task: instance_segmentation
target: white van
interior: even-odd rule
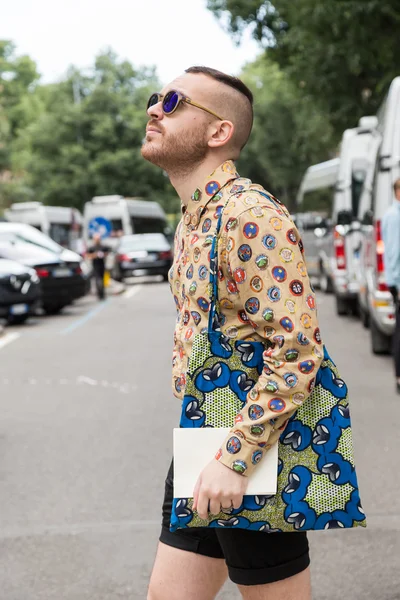
[[[322,172],[325,164],[327,176],[321,179],[321,186],[332,187],[333,172],[336,168],[332,206],[328,219],[314,230],[313,254],[318,256],[312,260],[314,270],[318,269],[317,277],[322,291],[331,291],[335,293],[337,314],[342,315],[358,310],[358,290],[359,284],[358,273],[360,242],[361,238],[360,225],[357,219],[361,192],[371,158],[371,149],[378,134],[376,130],[377,122],[376,116],[361,118],[356,128],[346,130],[343,134],[338,158],[313,167],[306,172],[305,177],[310,177],[314,168],[317,174],[319,168]],[[307,263],[309,250],[313,246],[310,240],[307,248],[307,239],[304,240]],[[298,201],[304,201],[304,193],[300,193]],[[307,189],[307,184],[302,184],[299,190]],[[331,178],[327,175],[331,166]]]
[[[36,201],[34,202],[24,202],[12,204],[9,208],[4,211],[4,215],[7,221],[27,224],[36,228],[62,246],[74,250],[78,250],[78,240],[80,239],[82,230],[82,216],[78,209],[70,207],[54,206],[48,206]]]
[[[107,237],[107,242],[113,249],[118,243],[119,238],[123,235],[130,235],[136,233],[140,234],[145,233],[163,233],[167,238],[171,239],[172,231],[168,223],[166,215],[161,205],[156,202],[148,201],[138,198],[127,198],[118,195],[98,196],[85,203],[83,218],[83,234],[86,245],[92,237],[93,227],[93,222],[99,219],[105,220],[110,225],[109,230],[105,231],[103,237]]]
[[[331,264],[321,257],[325,254],[322,251],[325,244],[329,228],[327,213],[311,212],[300,212],[292,216],[301,234],[304,246],[308,273],[312,280],[325,292],[331,291]],[[311,195],[325,191],[329,197],[333,199],[333,191],[338,175],[340,162],[339,158],[335,158],[309,167],[303,177],[297,196],[297,205],[300,209],[304,205]]]
[[[381,219],[394,200],[393,184],[400,176],[400,77],[396,77],[392,82],[387,95],[377,114],[378,124],[377,129],[381,138],[381,143],[377,141],[375,151],[375,164],[371,168],[364,188],[360,206],[359,216],[362,224],[362,232],[359,298],[364,324],[370,324],[372,351],[376,354],[390,353],[391,347],[391,340],[395,324],[395,316],[393,302],[384,277],[384,249],[381,232]]]

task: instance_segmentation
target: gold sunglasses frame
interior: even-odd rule
[[[170,90],[168,93],[174,92],[178,97],[178,101],[175,108],[171,111],[167,113],[163,109],[164,115],[168,116],[172,115],[178,108],[182,101],[190,105],[198,108],[210,114],[215,117],[219,120],[226,120],[213,111],[195,102],[180,92],[176,90]],[[165,96],[160,93],[154,93],[150,95],[149,101],[153,96],[157,96],[159,103]],[[149,104],[147,111],[150,107]]]

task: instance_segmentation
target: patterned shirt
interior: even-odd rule
[[[263,355],[264,369],[256,384],[248,394],[248,400],[261,406],[264,412],[256,436],[251,432],[254,424],[245,408],[237,415],[234,427],[215,457],[229,468],[239,459],[246,463],[248,476],[256,466],[250,460],[256,446],[267,449],[278,440],[289,418],[311,393],[315,377],[323,356],[323,347],[317,320],[315,296],[309,281],[299,234],[286,209],[279,201],[261,187],[239,176],[232,161],[227,161],[214,171],[192,195],[177,229],[175,238],[174,261],[169,277],[177,309],[177,321],[174,335],[173,364],[173,392],[179,399],[184,397],[187,368],[193,340],[196,334],[207,331],[210,295],[209,282],[209,253],[220,213],[224,209],[218,247],[218,292],[223,334],[234,340],[250,340],[264,343],[266,349]],[[227,449],[227,444],[233,433],[241,436],[241,450],[233,456]]]

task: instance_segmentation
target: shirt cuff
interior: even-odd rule
[[[233,430],[229,434],[215,456],[218,461],[237,473],[246,476],[250,476],[257,467],[267,452],[271,447],[272,440],[256,442],[246,440],[242,432]],[[263,439],[266,437],[264,432]]]

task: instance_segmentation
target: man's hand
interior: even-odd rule
[[[241,506],[246,489],[248,481],[247,477],[240,475],[219,462],[214,458],[202,472],[197,481],[194,492],[194,503],[193,507],[202,519],[207,519],[209,513],[216,515],[220,513],[222,508],[227,509],[232,507],[237,509]]]

